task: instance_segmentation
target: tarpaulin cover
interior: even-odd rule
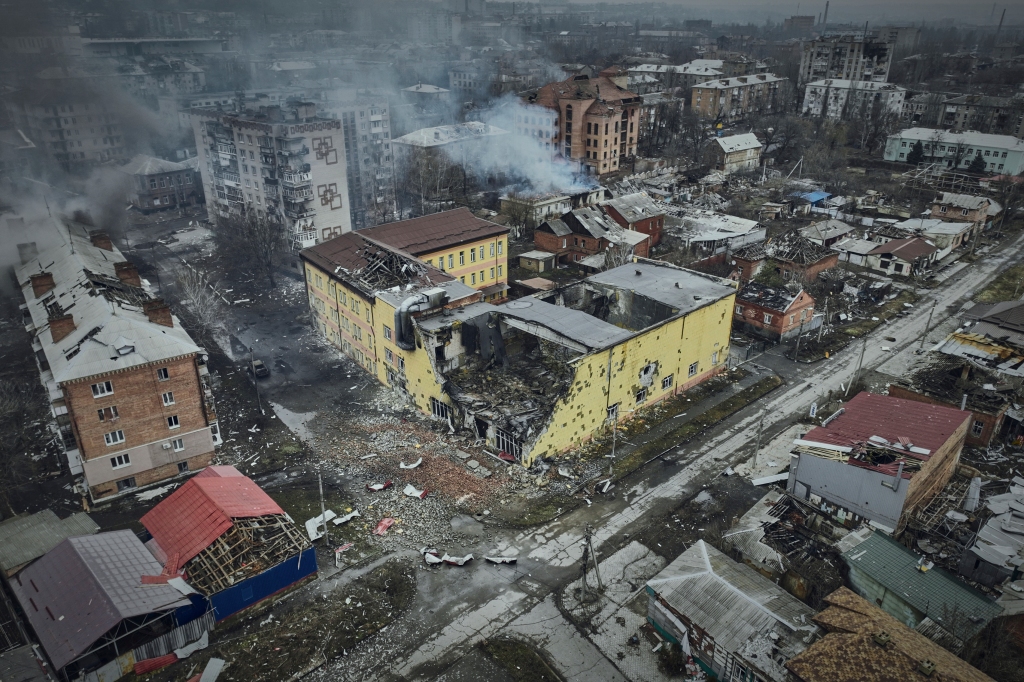
[[[197,475],[142,517],[141,521],[169,558],[177,552],[179,566],[184,564],[201,552],[232,526],[232,520],[285,513],[257,484],[247,477],[214,473],[206,476]],[[234,467],[215,467],[221,470]]]

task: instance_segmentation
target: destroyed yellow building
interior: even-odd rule
[[[324,336],[385,385],[405,394],[421,410],[529,466],[536,458],[566,452],[590,438],[612,419],[625,419],[636,409],[681,392],[725,369],[736,289],[728,281],[645,259],[604,272],[566,287],[497,305],[485,302],[482,293],[402,251],[354,232],[302,251],[309,303]]]

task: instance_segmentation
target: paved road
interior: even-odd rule
[[[518,552],[538,576],[540,570],[560,576],[562,585],[573,575],[571,567],[579,561],[582,530],[588,522],[596,526],[595,545],[602,558],[620,545],[626,534],[634,534],[660,513],[668,511],[707,482],[751,454],[761,405],[751,406],[729,420],[699,444],[681,449],[678,465],[672,469],[654,467],[631,478],[616,500],[603,499],[537,529],[505,534],[490,551]],[[360,660],[359,651],[342,666],[324,671],[330,680],[332,673],[350,679],[408,680],[429,679],[446,662],[453,663],[481,638],[503,632],[516,632],[515,622],[545,599],[544,593],[537,594],[535,581],[525,583],[534,590],[512,582],[499,597],[471,587],[473,581],[467,581],[467,591],[457,596],[461,604],[449,625],[419,618],[397,622],[392,628],[404,634],[394,646],[381,642],[373,646],[373,660]],[[933,327],[1001,270],[1021,259],[1024,235],[948,280],[940,289],[927,291],[907,316],[883,325],[867,337],[863,362],[864,370],[874,369],[893,357],[894,352],[920,342],[932,303],[936,304]],[[852,379],[861,350],[861,342],[856,342],[831,359],[812,365],[799,365],[783,360],[767,361],[785,374],[790,383],[768,396],[766,432],[781,431],[829,390],[838,391]],[[563,669],[570,679],[616,679],[619,674],[607,665]],[[926,340],[932,344],[939,340],[937,332]],[[886,337],[895,337],[895,342],[881,340]],[[572,627],[563,621],[559,627]]]

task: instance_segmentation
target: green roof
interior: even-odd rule
[[[861,543],[842,555],[847,564],[866,574],[914,608],[944,627],[958,629],[970,626],[966,640],[973,636],[1002,611],[1000,606],[983,594],[941,569],[934,567],[923,573],[917,568],[921,557],[877,530]],[[946,622],[951,614],[963,614],[970,619],[966,624]]]

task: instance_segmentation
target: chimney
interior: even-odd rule
[[[113,251],[113,245],[111,239],[105,232],[99,231],[94,231],[89,233],[91,243],[97,247],[109,251]]]
[[[122,283],[131,286],[138,287],[142,287],[141,279],[136,266],[132,262],[119,262],[114,264],[115,272]]]
[[[55,288],[55,282],[52,273],[48,272],[43,272],[30,275],[30,279],[33,289],[34,297],[38,298]]]
[[[150,322],[164,326],[173,327],[173,321],[169,306],[161,299],[154,299],[143,304],[143,310],[146,314]]]
[[[70,334],[76,328],[72,314],[64,314],[66,315],[53,316],[48,319],[52,342],[57,343]]]

